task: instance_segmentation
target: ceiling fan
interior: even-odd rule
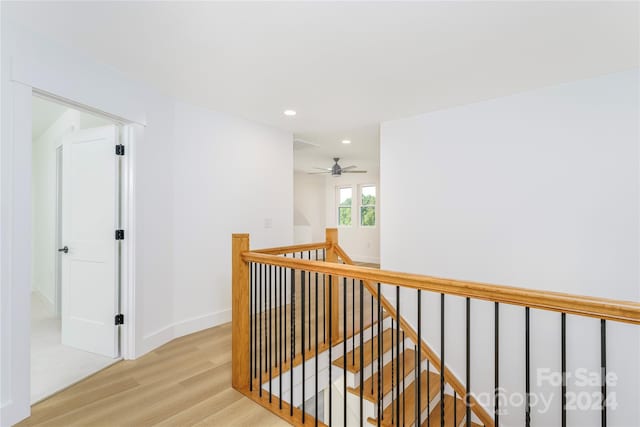
[[[315,169],[322,170],[324,172],[312,172],[309,174],[330,174],[334,177],[340,177],[344,173],[365,173],[368,171],[362,170],[352,170],[358,166],[353,165],[345,167],[341,167],[338,163],[339,159],[338,157],[334,157],[333,159],[335,163],[331,168],[320,168],[316,167]]]

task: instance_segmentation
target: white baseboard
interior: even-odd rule
[[[175,338],[176,338],[209,328],[225,323],[231,322],[231,309],[227,309],[216,312],[194,317],[177,322],[173,325]]]
[[[227,309],[216,312],[209,313],[202,315],[193,317],[172,323],[143,337],[142,348],[136,353],[136,358],[161,346],[176,338],[226,323],[231,322],[231,309]]]
[[[36,288],[32,289],[32,294],[39,298],[44,302],[53,310],[55,309],[55,305],[53,301],[46,296],[40,289]]]

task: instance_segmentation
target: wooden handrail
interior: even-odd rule
[[[255,390],[249,390],[250,364],[247,355],[250,343],[246,333],[249,329],[247,313],[250,305],[247,283],[249,279],[249,263],[254,262],[299,270],[326,274],[333,277],[333,302],[325,295],[327,307],[339,307],[338,291],[339,277],[346,277],[361,280],[371,295],[377,298],[388,314],[397,319],[394,305],[382,295],[378,295],[376,284],[394,285],[412,289],[514,305],[632,324],[640,325],[640,302],[626,301],[515,287],[457,280],[383,270],[353,265],[353,261],[338,243],[337,229],[327,229],[326,242],[304,244],[257,250],[250,250],[248,234],[233,234],[233,274],[232,308],[233,330],[232,383],[235,388],[294,425],[302,425],[300,414],[294,408],[294,416],[270,403]],[[417,339],[417,334],[410,324],[400,315],[400,325],[408,338],[421,346],[424,355],[429,359],[436,370],[443,372],[446,382],[461,396],[467,393],[464,385],[447,366],[443,366],[438,355],[425,341]],[[289,253],[309,251],[318,249],[326,249],[324,261],[314,261],[280,256]],[[486,427],[494,427],[493,419],[471,394],[470,400],[472,410]],[[325,312],[325,321],[333,320],[334,338],[339,335],[337,310]],[[312,417],[306,416],[307,425]],[[345,264],[337,263],[340,258]]]
[[[321,242],[317,243],[314,243],[295,245],[263,249],[253,251],[253,252],[265,254],[275,255],[279,255],[291,253],[314,250],[319,249],[329,249],[331,246],[331,244],[326,242]]]
[[[368,280],[362,280],[369,293],[379,300],[384,309],[389,313],[392,318],[399,318],[399,322],[401,327],[408,338],[415,343],[419,342],[422,350],[422,354],[426,356],[437,371],[442,371],[443,368],[441,360],[437,353],[423,340],[418,338],[416,330],[406,321],[404,317],[399,316],[395,308],[384,295],[379,295],[376,286]],[[469,396],[471,406],[473,411],[482,422],[485,427],[494,427],[494,421],[489,414],[473,395]],[[464,385],[450,369],[444,366],[444,374],[445,380],[461,397],[467,393]],[[337,244],[334,249],[340,258],[348,265],[354,265],[353,261],[343,248]]]
[[[280,266],[284,267],[371,281],[457,296],[528,307],[633,324],[640,324],[640,303],[636,302],[609,299],[499,285],[487,284],[375,269],[366,267],[280,257],[268,254],[251,251],[242,253],[242,257],[245,262],[254,262]]]

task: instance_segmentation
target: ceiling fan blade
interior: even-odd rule
[[[318,174],[329,174],[332,172],[330,171],[326,171],[322,172],[307,172],[307,174],[315,175]]]
[[[342,173],[367,173],[367,171],[361,170],[346,170],[346,172],[343,168]]]
[[[330,171],[333,169],[331,168],[326,168],[314,167],[314,169],[325,171]]]
[[[351,166],[343,167],[342,166],[342,170],[345,171],[351,169],[357,168],[357,166],[355,165],[349,165]]]

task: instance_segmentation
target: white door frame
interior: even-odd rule
[[[120,228],[125,229],[125,239],[121,242],[120,251],[120,259],[117,265],[120,275],[119,303],[120,311],[124,316],[126,322],[120,326],[119,333],[120,358],[132,360],[135,356],[135,324],[135,298],[133,266],[135,266],[134,257],[135,225],[133,215],[134,211],[133,206],[134,195],[133,176],[135,137],[133,130],[132,122],[78,103],[37,89],[32,87],[32,95],[87,113],[100,116],[110,120],[119,125],[120,131],[119,143],[125,146],[125,154],[121,159],[121,167],[119,180],[120,194]],[[31,164],[28,172],[32,173]],[[32,113],[28,116],[32,119]],[[28,124],[31,126],[31,119]]]
[[[4,8],[0,8],[2,35],[0,78],[0,322],[0,426],[11,425],[28,416],[30,411],[30,371],[29,354],[31,231],[31,120],[32,90],[58,97],[72,104],[118,118],[129,124],[126,161],[128,195],[125,201],[127,212],[124,222],[128,238],[123,253],[123,282],[122,311],[125,316],[125,324],[121,331],[124,337],[122,353],[125,358],[135,358],[137,344],[142,342],[142,331],[135,328],[135,241],[135,157],[136,144],[145,144],[147,115],[156,97],[146,87],[128,79],[120,73],[66,46],[61,46],[51,39],[46,38],[5,17]]]
[[[109,114],[74,101],[39,89],[31,84],[10,80],[3,82],[3,98],[6,92],[10,103],[2,103],[2,116],[8,120],[2,122],[0,147],[0,275],[2,286],[0,290],[0,325],[2,337],[0,359],[0,369],[2,376],[0,383],[0,425],[12,424],[28,416],[30,409],[30,294],[32,253],[31,248],[32,226],[31,222],[32,126],[32,95],[36,94],[46,96],[75,108],[99,114],[121,122],[123,131],[121,142],[125,147],[125,155],[122,164],[122,228],[126,230],[121,253],[121,312],[124,316],[124,325],[120,327],[121,357],[125,359],[135,358],[135,238],[135,144],[144,137],[144,124]]]
[[[55,147],[55,177],[56,181],[55,202],[55,244],[53,250],[56,250],[62,247],[62,237],[61,233],[62,229],[62,168],[63,164],[62,159],[62,144]],[[61,283],[62,279],[61,274],[62,268],[61,264],[62,258],[60,254],[56,252],[55,263],[54,311],[57,317],[61,317]]]

